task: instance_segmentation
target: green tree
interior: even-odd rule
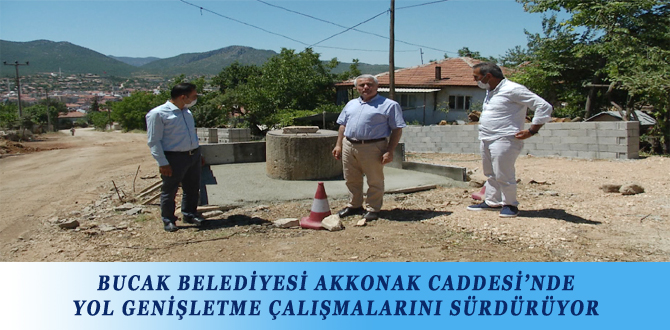
[[[666,0],[648,0],[626,1],[594,0],[585,1],[569,0],[517,0],[530,12],[564,11],[570,14],[570,18],[560,24],[568,29],[581,31],[577,42],[581,53],[599,57],[601,61],[598,70],[594,73],[592,81],[602,80],[626,92],[618,104],[629,112],[646,104],[653,105],[655,115],[659,123],[653,133],[661,137],[663,151],[667,153],[670,149],[670,69],[670,3]]]
[[[98,101],[98,97],[96,95],[93,99],[93,102],[92,102],[90,111],[93,112],[99,112],[100,110],[100,106]]]
[[[167,101],[162,94],[156,95],[150,92],[142,91],[133,93],[129,96],[117,102],[111,104],[112,113],[111,114],[111,118],[122,125],[123,129],[127,131],[137,129],[146,130],[146,124],[145,117],[148,112],[155,107]]]
[[[259,124],[265,125],[269,128],[279,123],[275,114],[284,110],[312,110],[321,104],[334,103],[335,96],[334,83],[336,76],[329,71],[337,65],[336,58],[325,64],[319,58],[319,54],[313,52],[310,47],[299,53],[288,49],[282,49],[279,54],[269,59],[261,68],[261,75],[251,76],[246,84],[239,85],[237,89],[247,112],[247,120],[252,129]]]
[[[224,94],[229,90],[233,89],[240,85],[246,84],[251,77],[259,76],[261,72],[259,67],[252,65],[242,65],[237,61],[225,68],[216,76],[212,78],[212,84],[218,86],[221,93]]]
[[[497,59],[493,57],[487,57],[481,56],[480,52],[476,51],[471,51],[468,47],[464,47],[457,51],[459,57],[468,57],[486,62],[491,62],[496,63]],[[445,58],[447,58],[446,55],[445,53]]]
[[[8,103],[0,103],[0,128],[15,129],[19,127],[18,116],[18,108],[16,104]]]

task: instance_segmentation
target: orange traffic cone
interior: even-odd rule
[[[484,200],[485,192],[485,186],[483,186],[480,191],[472,194],[471,197],[476,200]]]
[[[318,230],[323,229],[321,223],[323,219],[331,214],[330,208],[328,202],[323,182],[318,182],[318,186],[311,209],[310,215],[307,217],[303,217],[300,221],[300,225],[302,228],[313,229]]]

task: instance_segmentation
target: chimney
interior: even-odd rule
[[[435,68],[435,80],[441,80],[441,68],[438,64]]]

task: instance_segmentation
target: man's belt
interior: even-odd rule
[[[365,144],[378,142],[387,140],[386,139],[386,138],[373,139],[367,140],[357,140],[351,139],[347,137],[346,139],[350,142],[354,144]]]
[[[188,151],[164,151],[164,154],[176,154],[191,155],[195,154],[199,149],[199,147]]]

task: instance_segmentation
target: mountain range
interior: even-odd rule
[[[22,64],[29,61],[29,65],[20,67],[20,75],[61,72],[66,75],[90,73],[100,75],[123,77],[150,75],[157,75],[167,77],[171,77],[182,74],[187,76],[198,75],[212,76],[217,74],[224,68],[236,61],[245,65],[261,65],[277,53],[271,50],[261,50],[243,46],[231,46],[207,52],[197,53],[187,53],[172,57],[163,59],[152,57],[139,58],[104,55],[93,50],[66,42],[57,42],[46,40],[39,40],[27,42],[17,42],[0,40],[0,62],[14,63],[17,61]],[[389,66],[359,63],[359,69],[364,73],[374,74],[387,71]],[[0,70],[0,77],[15,77],[15,68],[8,65],[1,65]],[[341,63],[332,71],[336,73],[346,71],[351,63]]]

